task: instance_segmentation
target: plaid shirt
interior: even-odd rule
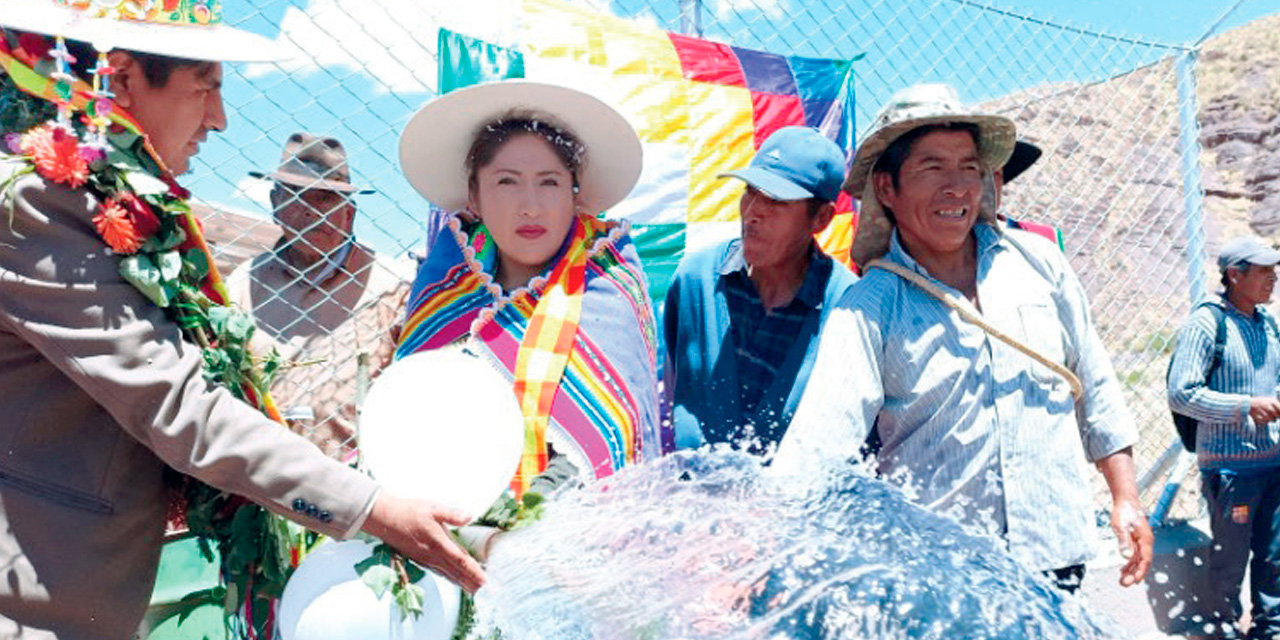
[[[725,260],[721,268],[736,351],[737,374],[740,382],[739,393],[744,419],[753,413],[783,362],[796,336],[802,333],[803,324],[810,314],[819,313],[833,265],[831,258],[813,246],[810,253],[810,265],[795,297],[786,305],[771,310],[765,309],[758,293],[747,272],[747,266],[739,243]]]

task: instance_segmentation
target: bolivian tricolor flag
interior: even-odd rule
[[[524,78],[561,84],[591,93],[619,109],[637,129],[644,147],[644,168],[639,183],[628,199],[607,213],[608,218],[629,218],[647,272],[654,300],[660,302],[682,252],[737,235],[741,181],[717,179],[718,174],[747,165],[761,143],[776,129],[790,124],[817,127],[853,155],[853,61],[777,55],[666,32],[555,0],[520,0],[518,45],[505,48],[443,29],[439,35],[440,93],[479,82],[508,78]],[[854,216],[847,196],[842,196],[836,219],[821,239],[826,250],[847,263]]]

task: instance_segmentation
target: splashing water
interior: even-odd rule
[[[966,533],[960,526],[907,501],[899,491],[849,465],[803,478],[777,476],[750,455],[726,451],[681,453],[625,470],[604,481],[556,494],[540,522],[508,534],[496,544],[487,567],[490,582],[477,596],[479,637],[499,628],[505,640],[654,640],[932,638],[997,639],[1114,638],[1123,635],[1113,624],[1020,566],[994,540]]]

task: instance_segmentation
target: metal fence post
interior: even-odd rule
[[[1181,154],[1184,208],[1184,226],[1186,238],[1185,252],[1192,306],[1205,298],[1206,292],[1205,274],[1206,236],[1204,228],[1203,193],[1199,163],[1201,148],[1199,140],[1198,110],[1196,92],[1195,69],[1198,51],[1192,48],[1179,56],[1176,63],[1179,101],[1179,147]]]
[[[1207,289],[1205,276],[1206,236],[1204,227],[1203,190],[1199,167],[1200,147],[1195,75],[1197,49],[1189,49],[1177,57],[1176,71],[1179,100],[1179,146],[1182,167],[1184,208],[1183,213],[1186,242],[1185,250],[1192,307],[1205,298]],[[1182,481],[1195,460],[1195,456],[1184,449],[1178,439],[1174,437],[1164,457],[1176,451],[1177,461],[1151,513],[1149,521],[1153,527],[1162,524],[1181,488]]]
[[[702,37],[703,33],[701,17],[701,0],[679,0],[680,12],[680,31],[684,34],[698,37]]]

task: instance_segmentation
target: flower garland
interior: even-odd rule
[[[257,359],[248,348],[255,324],[245,312],[225,303],[228,298],[199,225],[188,204],[189,192],[178,185],[135,121],[111,105],[104,55],[99,59],[93,88],[66,73],[67,53],[59,39],[55,49],[44,38],[25,35],[14,46],[0,33],[0,132],[9,132],[0,139],[0,160],[25,162],[0,188],[0,196],[13,187],[19,178],[33,173],[50,182],[88,191],[100,203],[91,221],[104,242],[120,259],[120,274],[177,323],[186,338],[202,347],[204,377],[284,424],[267,390],[280,364],[275,354]],[[274,636],[274,605],[302,552],[315,543],[316,536],[244,499],[188,478],[185,487],[187,530],[199,536],[202,553],[212,560],[211,544],[220,551],[223,586],[184,599],[191,608],[211,601],[226,605],[229,624],[240,638],[270,638]],[[69,116],[76,111],[86,112],[78,123]],[[58,117],[49,120],[51,101]]]

